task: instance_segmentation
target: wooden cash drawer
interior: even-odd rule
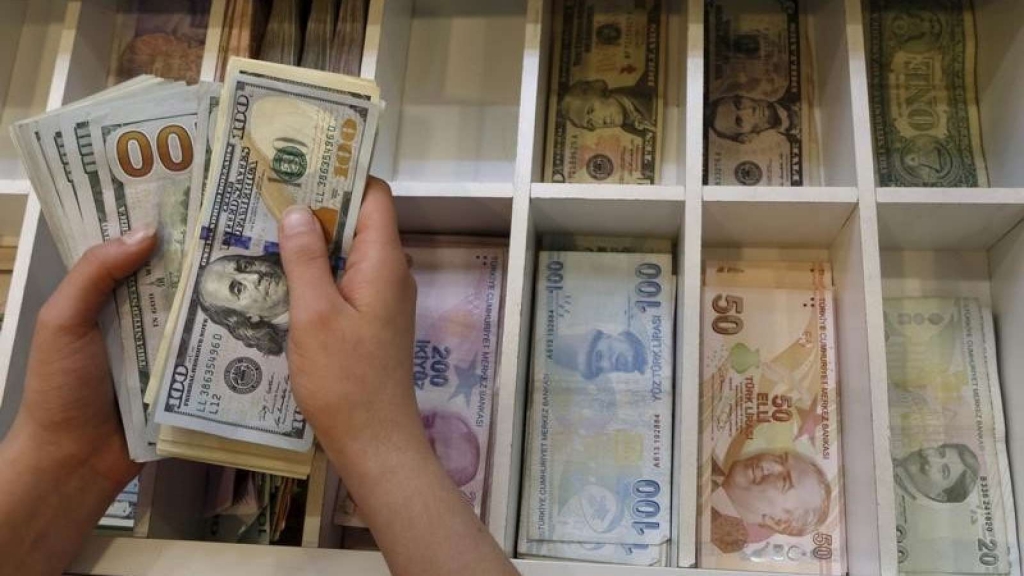
[[[677,279],[672,563],[682,567],[661,569],[516,560],[527,575],[611,575],[729,574],[691,568],[695,555],[702,260],[725,256],[828,260],[835,275],[848,569],[855,576],[897,573],[882,299],[888,296],[970,294],[990,303],[994,312],[1008,444],[1015,479],[1024,478],[1024,421],[1015,415],[1024,407],[1024,362],[1016,352],[1024,343],[1024,168],[1016,155],[1024,145],[1024,116],[1017,105],[1024,83],[1018,64],[1024,57],[1024,5],[1014,0],[975,0],[979,43],[977,73],[982,131],[992,185],[989,189],[876,188],[868,96],[866,21],[860,0],[806,0],[822,167],[820,183],[802,188],[704,186],[703,163],[705,1],[668,0],[662,160],[657,187],[543,183],[553,0],[371,0],[361,74],[377,81],[386,100],[372,172],[393,182],[402,231],[507,237],[509,250],[486,524],[513,557],[519,508],[536,260],[541,235],[551,233],[639,235],[672,239]],[[142,481],[151,494],[138,531],[149,537],[93,537],[71,570],[91,574],[385,574],[386,566],[378,553],[335,550],[339,537],[332,523],[334,486],[325,466],[315,468],[301,547],[248,546],[195,542],[202,484],[200,468],[186,463],[161,463]],[[18,51],[0,50],[0,79],[5,87],[2,124],[83,97],[106,84],[116,0],[61,1],[0,0],[0,7],[17,9],[0,27],[21,30]],[[6,430],[20,400],[26,358],[36,312],[65,272],[6,137],[0,139],[0,239],[20,235],[20,248],[0,344],[0,430]],[[211,79],[220,29],[210,26],[202,76]],[[213,0],[211,22],[219,21],[226,1]],[[1014,487],[1018,503],[1024,502],[1024,480]],[[1024,506],[1017,504],[1017,526],[1024,526]]]

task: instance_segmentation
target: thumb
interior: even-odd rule
[[[68,273],[46,305],[48,314],[62,326],[69,328],[93,326],[101,309],[108,300],[112,291],[120,281],[134,272],[148,259],[157,243],[154,228],[138,228],[122,237],[110,240],[87,250]]]
[[[289,304],[293,311],[307,302],[316,302],[323,299],[328,294],[337,293],[337,288],[329,265],[327,248],[320,225],[308,207],[304,205],[291,205],[284,213],[279,228],[280,250],[289,292]]]

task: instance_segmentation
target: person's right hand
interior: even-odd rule
[[[329,267],[326,248],[319,223],[304,205],[288,208],[280,226],[281,253],[289,290],[289,330],[287,351],[291,384],[299,405],[323,445],[341,468],[349,461],[363,462],[397,442],[424,437],[411,381],[416,287],[400,244],[393,201],[388,184],[372,177],[367,183],[353,244],[342,280],[336,285]]]

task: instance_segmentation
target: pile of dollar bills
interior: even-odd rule
[[[378,88],[371,82],[330,73],[235,58],[229,64],[225,83],[187,85],[150,76],[138,77],[51,112],[16,124],[11,131],[63,260],[70,268],[91,246],[137,229],[156,228],[160,246],[147,264],[119,286],[101,320],[118,401],[131,457],[138,462],[174,456],[294,477],[307,475],[312,461],[313,434],[292,396],[284,352],[288,326],[288,293],[278,249],[276,221],[261,198],[267,194],[310,206],[327,228],[331,261],[339,267],[353,237],[381,105]]]

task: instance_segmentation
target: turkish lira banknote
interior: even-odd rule
[[[799,186],[817,183],[819,167],[813,109],[813,65],[804,18],[797,0],[709,0],[705,6],[705,60],[704,183],[710,185]]]
[[[432,447],[448,475],[477,516],[481,515],[486,486],[486,465],[490,448],[490,434],[500,336],[500,315],[507,248],[489,240],[442,238],[419,236],[403,238],[403,247],[410,260],[410,269],[418,285],[411,383],[414,388],[423,426]],[[363,527],[354,503],[345,490],[339,493],[335,522],[346,526]]]
[[[663,134],[663,102],[665,63],[665,14],[661,0],[557,0],[554,6],[553,54],[549,92],[545,176],[547,182],[598,182],[622,184],[655,184],[659,175],[661,141]]]
[[[538,258],[533,345],[525,455],[522,515],[518,553],[535,556],[564,554],[571,558],[628,563],[630,550],[652,552],[651,547],[667,544],[671,535],[671,501],[674,310],[675,287],[671,255],[542,251]]]
[[[630,253],[658,253],[671,254],[673,250],[673,240],[666,238],[652,238],[580,235],[570,234],[546,234],[541,237],[541,249],[553,251],[607,252]]]
[[[702,304],[702,360],[700,464],[699,475],[698,566],[703,568],[825,575],[845,575],[844,512],[834,322],[834,292],[825,282],[827,263],[797,265],[804,270],[803,287],[773,287],[793,280],[763,282],[767,287],[750,286],[749,276],[731,272],[744,267],[744,262],[708,263]],[[791,277],[792,271],[782,267],[782,276]]]
[[[322,213],[330,213],[328,254],[336,267],[351,241],[367,173],[380,105],[379,92],[373,83],[316,71],[235,58],[230,62],[219,108],[220,114],[203,209],[186,260],[165,336],[171,344],[154,369],[160,388],[156,409],[156,422],[235,440],[305,453],[312,447],[312,433],[291,392],[285,349],[288,330],[288,291],[277,243],[277,222],[265,207],[260,195],[269,191],[286,194]]]
[[[884,311],[892,453],[895,489],[898,565],[903,573],[1009,574],[1017,554],[1011,489],[998,375],[996,368],[991,312],[973,298],[909,298],[884,300]]]
[[[987,187],[989,182],[981,136],[975,68],[977,43],[972,0],[870,0],[865,3],[867,16],[869,89],[877,182],[878,186],[947,187]]]

